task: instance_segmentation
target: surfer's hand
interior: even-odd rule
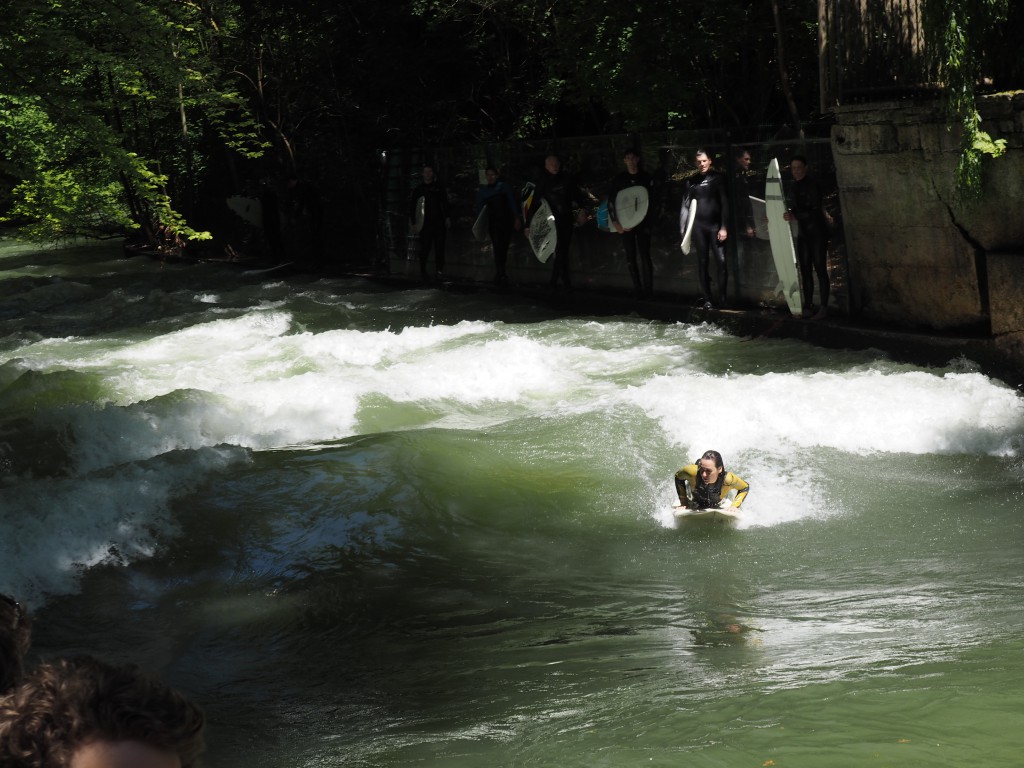
[[[794,217],[791,211],[788,210],[784,212],[783,216],[784,220],[789,221],[791,221]]]
[[[719,508],[723,509],[727,509],[731,508],[733,503],[732,499],[724,499],[718,504]]]

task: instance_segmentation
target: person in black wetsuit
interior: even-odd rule
[[[578,185],[574,178],[562,170],[561,162],[557,155],[549,154],[545,159],[544,170],[536,186],[535,197],[547,201],[555,220],[557,239],[554,255],[554,264],[551,277],[551,287],[556,288],[560,277],[566,291],[571,289],[569,265],[569,250],[575,222],[581,224],[586,221],[587,215],[584,207],[594,202]],[[536,205],[527,214],[527,228],[537,207]],[[580,210],[576,217],[573,216],[573,206],[578,206]]]
[[[727,307],[727,270],[725,244],[728,235],[726,223],[729,215],[729,203],[723,176],[712,168],[712,157],[706,149],[698,149],[695,155],[696,165],[700,173],[689,181],[684,194],[680,213],[681,235],[684,234],[684,225],[691,200],[696,199],[697,205],[691,239],[691,250],[696,255],[699,281],[702,294],[701,303],[706,310],[713,307],[708,265],[709,252],[714,256],[716,268],[716,283],[718,290],[718,306]]]
[[[749,151],[744,148],[738,148],[734,155],[733,178],[733,192],[734,210],[741,235],[751,238],[755,237],[755,223],[752,203],[750,197],[748,179],[752,159]]]
[[[796,248],[803,293],[803,308],[802,317],[820,320],[826,317],[830,291],[830,284],[827,266],[827,249],[828,235],[827,220],[824,213],[822,192],[816,180],[808,174],[808,164],[806,158],[800,155],[791,157],[790,168],[794,181],[790,189],[790,207],[783,216],[787,221],[796,220],[798,224],[798,235]],[[812,309],[814,272],[818,278],[820,305],[816,314]]]
[[[649,224],[655,207],[653,177],[639,168],[640,155],[636,149],[630,148],[623,153],[625,169],[613,179],[608,195],[608,208],[609,220],[615,231],[622,235],[627,259],[627,264],[632,280],[637,298],[650,298],[653,293],[653,266],[650,253],[651,239]],[[616,195],[622,190],[635,186],[641,186],[647,189],[649,202],[647,215],[639,224],[629,229],[623,228],[618,219],[618,213],[615,208]]]
[[[495,259],[495,285],[500,288],[509,285],[506,270],[507,255],[513,229],[518,232],[522,226],[520,207],[510,186],[499,178],[497,168],[489,167],[485,170],[486,184],[479,187],[474,213],[477,216],[486,205],[488,211],[487,218],[489,232]]]
[[[425,202],[424,211],[424,222],[419,234],[420,245],[419,256],[421,271],[421,279],[427,280],[426,266],[431,250],[434,250],[436,276],[438,280],[442,279],[445,261],[445,243],[447,227],[450,225],[448,196],[445,187],[437,181],[436,172],[433,166],[426,164],[422,171],[422,183],[413,191],[410,204],[410,219],[415,219],[415,209],[418,198],[423,197]]]

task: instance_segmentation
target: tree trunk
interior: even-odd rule
[[[776,37],[777,64],[779,69],[780,83],[796,131],[800,139],[804,139],[804,134],[798,111],[789,81],[785,61],[781,16],[779,0],[771,0],[771,5],[775,27]]]

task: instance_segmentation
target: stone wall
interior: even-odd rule
[[[959,156],[959,131],[947,127],[942,104],[938,101],[877,103],[840,107],[832,134],[833,153],[845,227],[851,284],[851,306],[866,318],[906,328],[919,327],[940,330],[975,328],[1001,335],[1024,333],[1024,317],[1019,307],[1024,278],[1024,150],[1024,92],[984,97],[981,101],[982,129],[1008,142],[1008,152],[999,159],[985,159],[983,200],[962,202],[955,193],[955,170]]]

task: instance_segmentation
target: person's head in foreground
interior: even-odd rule
[[[89,656],[42,663],[0,701],[0,765],[4,768],[196,768],[203,747],[204,716],[199,708],[178,692],[130,665],[110,665]]]

